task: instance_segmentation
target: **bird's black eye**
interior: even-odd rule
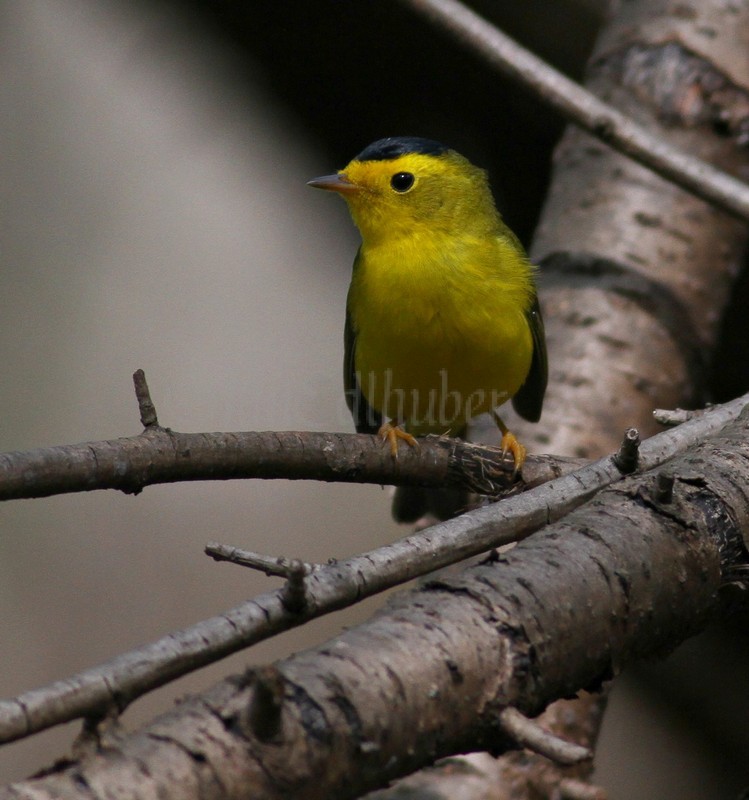
[[[413,186],[415,179],[413,174],[408,172],[399,172],[392,176],[390,182],[391,186],[396,192],[405,193]]]

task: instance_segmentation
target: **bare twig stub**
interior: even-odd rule
[[[587,782],[569,778],[561,779],[558,787],[560,800],[607,800],[607,794],[603,788],[591,784]]]
[[[267,575],[288,578],[293,574],[299,573],[300,568],[306,575],[321,567],[319,565],[300,561],[296,559],[268,556],[228,545],[212,542],[205,545],[205,553],[217,561],[224,561],[264,572]]]
[[[653,418],[660,424],[666,426],[676,426],[691,419],[694,415],[700,413],[700,410],[693,411],[678,408],[676,409],[654,409],[653,414]]]
[[[248,723],[250,728],[259,741],[268,742],[279,737],[281,733],[282,719],[285,685],[283,676],[275,666],[271,665],[254,670],[249,673],[249,679],[253,681],[254,691],[248,709]]]
[[[503,710],[499,716],[500,725],[504,732],[520,745],[563,765],[571,765],[592,759],[593,754],[589,749],[563,739],[543,729],[538,723],[531,720],[516,709],[509,707]]]
[[[675,479],[673,472],[665,469],[657,472],[657,477],[655,495],[656,500],[662,504],[667,504],[671,502],[673,498],[673,490]]]
[[[614,458],[617,468],[624,474],[630,474],[636,470],[638,465],[640,438],[637,428],[628,428],[625,432],[619,450]]]
[[[307,567],[302,561],[296,560],[292,560],[289,565],[289,569],[287,578],[281,593],[281,601],[284,607],[292,614],[302,614],[308,608],[311,596],[307,594],[305,578],[310,573]]]
[[[144,428],[158,426],[158,420],[155,407],[151,397],[149,388],[146,380],[144,370],[138,369],[133,375],[134,386],[140,412],[140,419]]]

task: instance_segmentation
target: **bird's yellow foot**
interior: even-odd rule
[[[391,453],[394,458],[398,459],[398,440],[402,439],[410,446],[419,446],[415,437],[407,432],[400,426],[391,422],[386,422],[378,429],[378,435],[385,441],[389,442]]]
[[[501,443],[503,457],[508,452],[512,454],[514,461],[513,478],[521,468],[526,458],[527,450],[508,429],[502,436]]]
[[[513,472],[513,478],[522,467],[526,458],[527,450],[509,430],[497,413],[493,412],[492,416],[502,435],[501,441],[502,455],[506,455],[508,452],[512,454],[515,465]]]

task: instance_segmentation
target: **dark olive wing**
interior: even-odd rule
[[[548,366],[544,326],[538,299],[534,297],[534,302],[526,315],[533,339],[533,353],[530,369],[524,383],[512,399],[513,406],[519,415],[531,422],[537,422],[540,418],[548,377]]]
[[[344,334],[344,358],[343,367],[345,396],[347,405],[354,419],[355,426],[357,433],[376,433],[382,425],[383,419],[382,415],[368,404],[361,390],[355,366],[356,333],[353,327],[350,311],[347,304]]]

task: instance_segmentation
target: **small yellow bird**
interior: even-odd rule
[[[547,381],[547,359],[543,323],[537,299],[533,268],[520,244],[497,211],[485,171],[438,142],[416,137],[389,137],[370,144],[340,172],[312,180],[308,185],[342,194],[363,240],[354,263],[345,323],[344,380],[347,402],[358,432],[381,433],[397,457],[398,438],[415,445],[415,437],[431,433],[462,436],[471,417],[491,412],[502,432],[502,450],[512,452],[517,470],[522,466],[526,451],[494,411],[510,397],[518,414],[532,422],[539,420]],[[396,498],[394,513],[399,521],[413,521],[425,511],[425,490],[420,490],[421,501],[412,503]]]

